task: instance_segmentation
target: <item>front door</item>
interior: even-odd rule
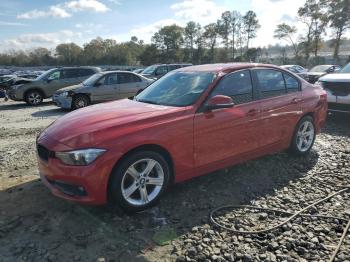
[[[205,112],[198,112],[194,118],[194,140],[195,162],[195,167],[203,167],[214,162],[224,161],[234,157],[254,150],[259,147],[259,142],[260,102],[254,99],[250,70],[241,70],[230,74],[224,77],[218,84],[208,98],[218,95],[223,95],[230,96],[235,103],[234,107],[226,109],[221,109]]]
[[[64,87],[63,83],[61,79],[62,75],[62,70],[57,70],[48,75],[44,88],[44,91],[47,97],[49,97],[53,95],[57,90]]]
[[[92,100],[98,102],[115,100],[118,99],[118,93],[119,95],[118,88],[118,78],[117,73],[111,73],[106,75],[101,78],[96,82],[92,92]]]

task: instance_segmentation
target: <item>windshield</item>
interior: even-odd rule
[[[310,72],[325,72],[331,67],[327,65],[318,65],[320,66],[316,66],[311,69]]]
[[[88,78],[84,81],[83,80],[83,85],[86,86],[93,86],[97,80],[101,77],[102,77],[103,74],[101,73],[97,73],[93,75]]]
[[[350,73],[350,63],[346,65],[340,72],[341,73]]]
[[[42,80],[47,78],[51,73],[52,72],[56,70],[57,69],[51,69],[47,71],[37,77],[36,80]]]
[[[142,71],[142,74],[152,74],[155,70],[157,67],[158,66],[152,65],[154,66],[150,66],[146,68]]]
[[[194,103],[208,86],[212,83],[215,77],[215,73],[203,72],[183,72],[179,71],[177,72],[173,72],[168,74],[152,84],[136,97],[135,100],[137,101],[154,104],[173,106],[177,106],[181,107],[190,105]]]

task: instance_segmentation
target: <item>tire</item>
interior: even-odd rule
[[[88,106],[90,103],[90,102],[89,98],[85,95],[77,95],[73,97],[72,105],[71,106],[72,110],[74,110]]]
[[[44,97],[43,96],[42,92],[41,92],[37,90],[29,90],[25,95],[25,100],[28,105],[36,106],[42,103]]]
[[[157,203],[169,184],[170,172],[169,164],[161,154],[151,151],[140,151],[132,154],[122,161],[112,172],[109,187],[109,199],[112,205],[117,205],[128,213],[140,212],[153,206]],[[152,167],[147,174],[147,167]]]
[[[298,123],[295,129],[290,147],[289,149],[290,153],[296,156],[303,156],[309,153],[312,148],[313,145],[316,137],[316,130],[314,122],[314,119],[310,116],[304,116]]]

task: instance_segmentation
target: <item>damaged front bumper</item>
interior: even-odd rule
[[[59,107],[66,109],[71,109],[72,101],[72,97],[70,96],[63,96],[58,94],[54,94],[52,98],[52,101]]]

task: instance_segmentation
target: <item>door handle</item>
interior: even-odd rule
[[[303,100],[296,98],[294,98],[293,100],[292,98],[291,104],[297,104]]]
[[[245,114],[248,116],[254,116],[258,113],[260,112],[256,109],[251,109]]]

